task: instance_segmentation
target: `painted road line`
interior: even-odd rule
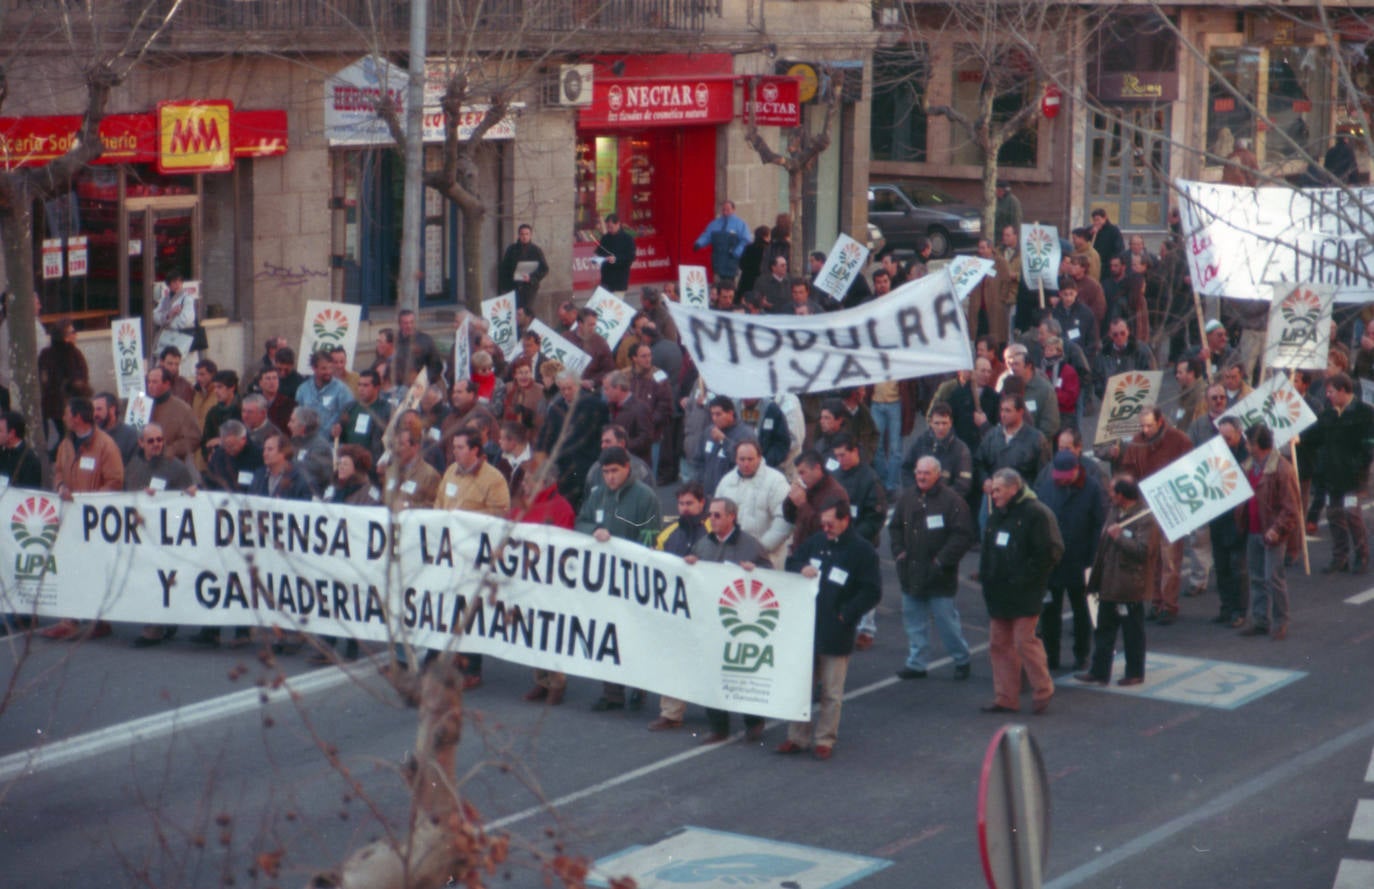
[[[1371,589],[1344,599],[1346,603],[1354,605],[1360,605],[1368,602],[1374,600],[1374,589]]]
[[[1374,782],[1374,751],[1371,751],[1371,758],[1365,774],[1365,780],[1367,783]]]
[[[1351,841],[1374,841],[1374,801],[1361,799],[1357,803],[1348,837]]]
[[[1374,862],[1360,860],[1342,859],[1337,872],[1333,889],[1368,889],[1374,885]]]
[[[19,752],[0,758],[0,786],[22,776],[31,776],[85,759],[161,738],[222,719],[254,711],[265,706],[261,699],[265,694],[269,703],[287,701],[292,694],[307,695],[334,688],[370,674],[387,656],[379,655],[371,659],[355,661],[347,670],[338,666],[314,671],[287,679],[280,688],[268,690],[255,687],[127,722]]]

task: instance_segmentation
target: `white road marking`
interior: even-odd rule
[[[1374,782],[1374,751],[1371,751],[1371,755],[1370,762],[1367,768],[1365,779],[1366,782]]]
[[[1359,800],[1353,816],[1348,838],[1353,841],[1369,841],[1374,840],[1374,801],[1368,800]]]
[[[255,687],[111,726],[85,734],[11,754],[0,759],[0,786],[24,775],[30,776],[84,759],[131,746],[136,742],[145,742],[165,737],[173,733],[262,708],[261,695],[266,694],[269,702],[286,701],[291,694],[309,694],[333,688],[355,680],[352,672],[362,668],[373,671],[381,660],[367,659],[351,664],[349,670],[339,667],[320,669],[288,679],[279,689],[266,690]]]
[[[1371,589],[1344,599],[1346,603],[1354,605],[1360,605],[1370,601],[1374,600],[1374,589]]]
[[[1368,889],[1374,885],[1374,862],[1348,859],[1342,859],[1339,866],[1333,889]]]

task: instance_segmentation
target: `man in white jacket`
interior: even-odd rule
[[[745,439],[736,446],[736,467],[722,478],[714,496],[728,498],[738,504],[738,526],[758,540],[767,552],[774,565],[780,565],[784,562],[793,525],[783,518],[783,504],[787,499],[790,488],[788,481],[781,472],[766,465],[757,442]]]

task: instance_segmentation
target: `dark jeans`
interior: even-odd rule
[[[1060,660],[1063,602],[1067,592],[1073,616],[1073,640],[1072,651],[1075,662],[1085,662],[1089,655],[1092,630],[1091,620],[1088,609],[1084,582],[1080,579],[1073,583],[1058,585],[1051,584],[1048,591],[1051,601],[1044,604],[1039,629],[1046,652],[1048,664],[1051,669],[1059,668]]]
[[[719,710],[712,708],[707,708],[706,712],[712,733],[722,735],[728,735],[731,715],[729,711]],[[744,715],[743,719],[746,729],[758,725],[763,725],[765,721],[763,717]]]
[[[1090,673],[1096,678],[1105,682],[1111,678],[1117,633],[1120,628],[1125,656],[1125,678],[1143,678],[1145,670],[1145,635],[1144,604],[1139,602],[1123,603],[1099,601],[1097,628],[1094,632],[1094,646]],[[1124,606],[1126,614],[1121,616],[1118,609]]]
[[[1246,575],[1246,545],[1244,540],[1236,541],[1232,546],[1222,543],[1223,536],[1214,529],[1211,535],[1211,544],[1220,600],[1220,614],[1231,618],[1242,617],[1246,615],[1248,598],[1245,587]]]

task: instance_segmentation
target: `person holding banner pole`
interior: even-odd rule
[[[1255,493],[1251,500],[1236,509],[1236,519],[1247,532],[1247,563],[1251,581],[1250,622],[1240,635],[1250,637],[1268,635],[1276,642],[1287,638],[1289,607],[1285,573],[1285,557],[1290,539],[1302,529],[1302,513],[1297,498],[1297,484],[1293,469],[1274,448],[1273,434],[1267,425],[1260,423],[1248,428],[1245,434],[1250,455],[1243,468]]]
[[[1087,584],[1088,590],[1099,594],[1100,600],[1094,634],[1091,669],[1073,676],[1079,682],[1105,684],[1110,682],[1117,633],[1120,628],[1125,656],[1125,674],[1118,682],[1119,686],[1129,687],[1144,684],[1146,645],[1144,605],[1154,586],[1153,570],[1158,563],[1157,552],[1161,537],[1158,526],[1143,502],[1138,484],[1127,474],[1113,480],[1109,494],[1112,505],[1102,529]]]
[[[1319,415],[1317,424],[1304,434],[1305,443],[1316,447],[1321,483],[1329,495],[1328,522],[1332,538],[1331,562],[1321,570],[1324,575],[1348,570],[1357,574],[1366,573],[1369,565],[1369,544],[1362,513],[1360,492],[1365,488],[1371,456],[1371,442],[1374,438],[1374,408],[1354,398],[1355,383],[1348,374],[1338,373],[1326,379],[1328,406]]]
[[[1119,469],[1139,480],[1144,480],[1194,449],[1191,440],[1181,431],[1171,426],[1163,410],[1156,405],[1143,407],[1140,414],[1141,432],[1122,450],[1118,444],[1112,446],[1112,456],[1119,461]],[[1171,625],[1178,620],[1182,561],[1186,537],[1172,543],[1163,543],[1160,548],[1160,561],[1156,568],[1156,588],[1154,592],[1150,617],[1163,625]]]

